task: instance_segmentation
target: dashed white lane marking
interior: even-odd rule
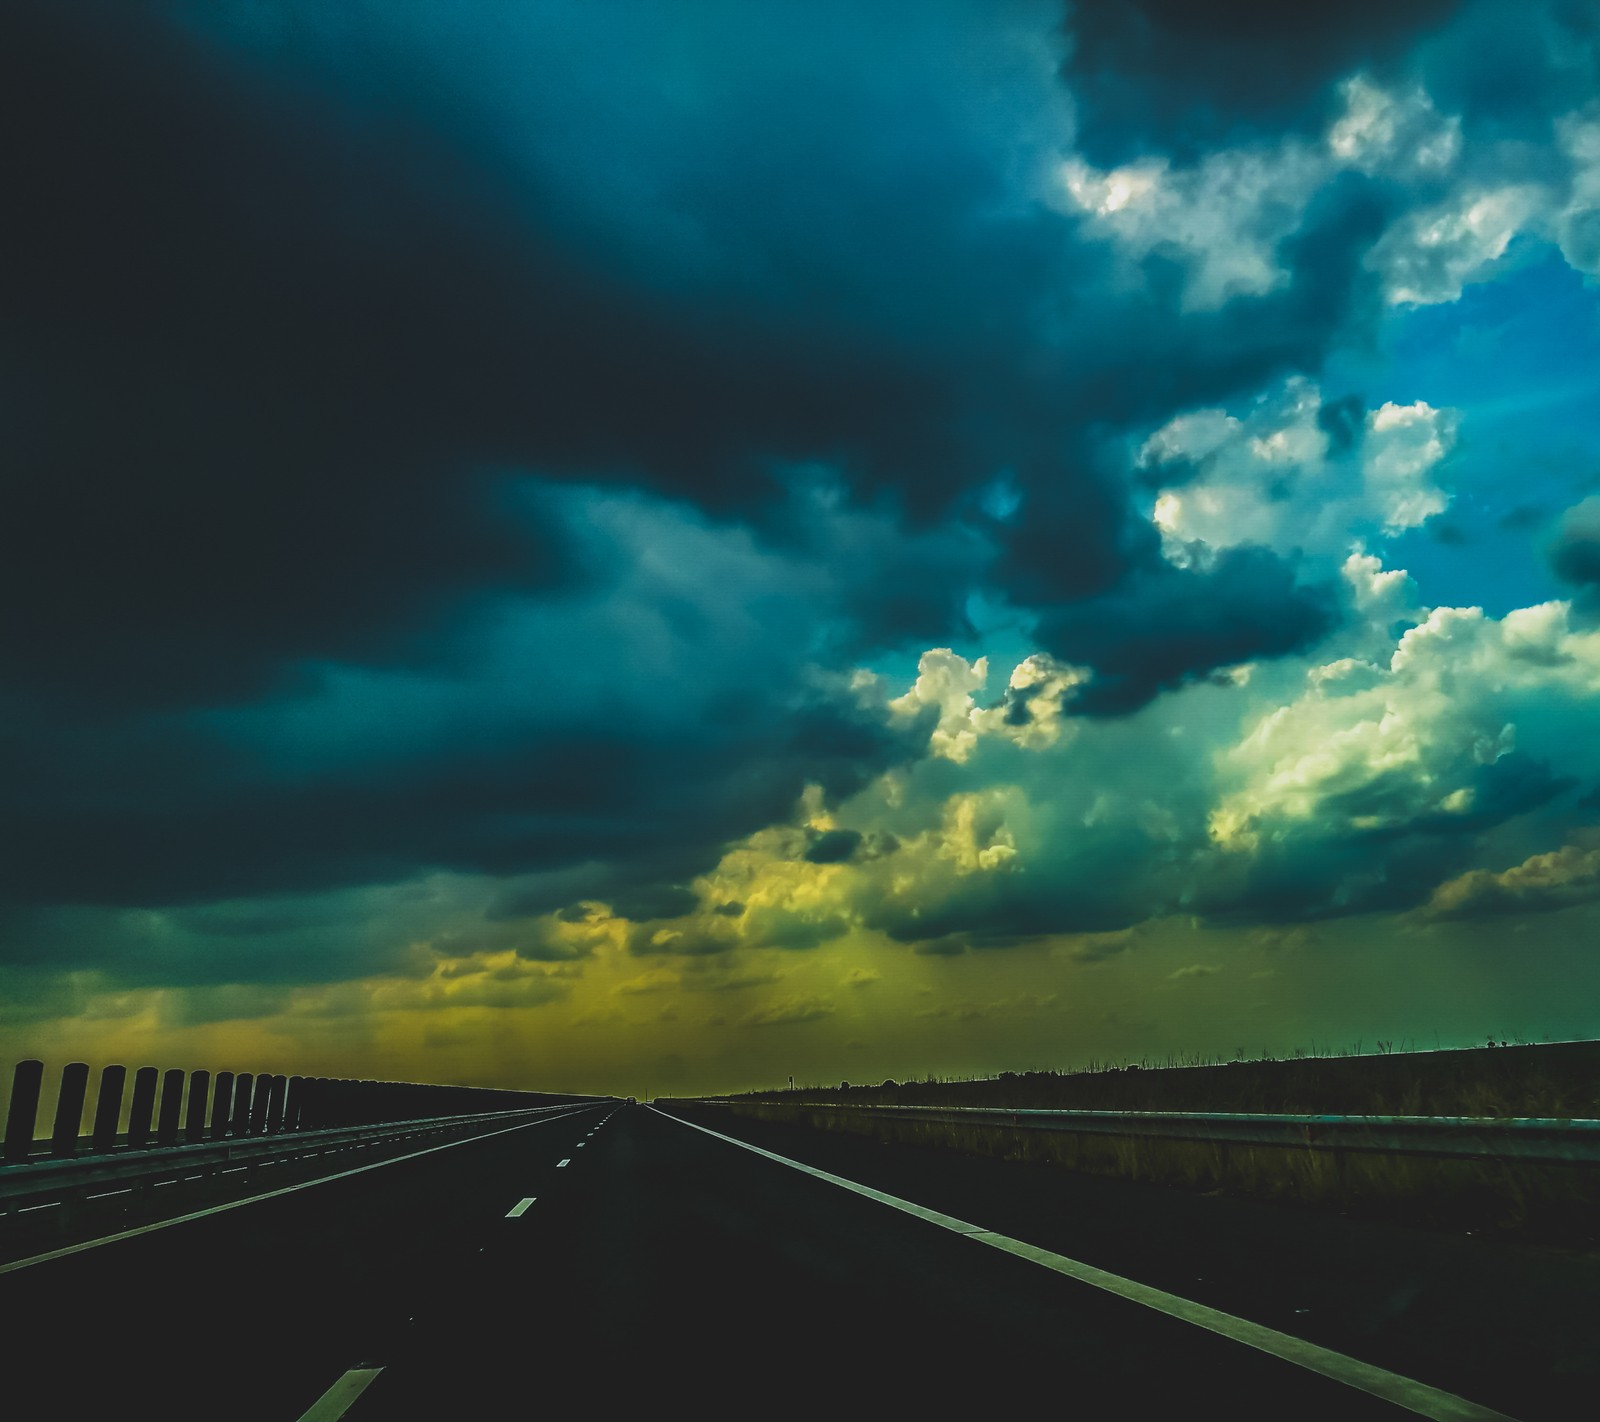
[[[351,1406],[381,1373],[382,1367],[348,1369],[301,1417],[298,1422],[333,1422],[344,1415]]]
[[[559,1116],[546,1117],[426,1148],[386,1160],[374,1162],[318,1178],[127,1230],[18,1260],[0,1263],[0,1275],[59,1258],[270,1199],[462,1145],[565,1118],[574,1113],[566,1112]]]
[[[1444,1391],[1253,1322],[931,1210],[658,1110],[659,1115],[794,1169],[1077,1280],[1328,1377],[1437,1422],[1517,1422],[1509,1416]]]
[[[507,1212],[505,1218],[512,1219],[521,1217],[531,1205],[535,1202],[537,1197],[529,1197],[522,1199]]]
[[[571,1158],[564,1158],[558,1162],[557,1168],[562,1168],[568,1166],[571,1162]]]

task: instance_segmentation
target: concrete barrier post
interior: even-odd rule
[[[250,1106],[248,1131],[252,1135],[265,1134],[271,1085],[273,1078],[269,1075],[263,1074],[257,1076]]]
[[[229,1131],[230,1135],[237,1137],[248,1133],[248,1120],[253,1078],[251,1073],[240,1073],[235,1076]]]
[[[213,1140],[223,1139],[227,1134],[234,1079],[234,1073],[225,1071],[217,1074],[214,1084],[211,1113],[210,1136]]]
[[[126,1079],[126,1067],[119,1065],[109,1065],[102,1070],[98,1089],[91,1148],[96,1154],[112,1151],[116,1142]]]
[[[206,1110],[208,1102],[210,1085],[210,1071],[200,1070],[190,1074],[188,1097],[186,1105],[184,1131],[185,1139],[188,1144],[197,1144],[203,1141],[205,1132]]]
[[[12,1092],[7,1118],[4,1148],[5,1160],[9,1163],[19,1163],[27,1160],[31,1154],[43,1073],[43,1062],[29,1059],[18,1063],[14,1069]]]
[[[283,1129],[287,1131],[295,1131],[300,1129],[306,1083],[306,1078],[296,1075],[288,1078],[285,1090]]]
[[[288,1079],[284,1074],[274,1074],[270,1081],[266,1120],[266,1130],[268,1134],[279,1134],[283,1129]]]
[[[86,1094],[89,1069],[86,1063],[69,1063],[63,1070],[52,1134],[51,1153],[54,1158],[70,1158],[76,1155]]]
[[[185,1074],[183,1070],[174,1068],[164,1074],[157,1127],[157,1144],[164,1147],[176,1145],[179,1127]]]
[[[154,1113],[158,1073],[157,1068],[148,1066],[136,1071],[131,1103],[128,1136],[128,1147],[133,1150],[143,1149],[148,1145],[151,1125]]]

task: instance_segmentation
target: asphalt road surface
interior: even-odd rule
[[[721,1416],[983,1411],[1006,1414],[1042,1407],[1088,1417],[1202,1415],[1356,1421],[1417,1415],[1311,1371],[760,1155],[651,1109],[606,1104],[0,1274],[0,1414],[33,1420],[147,1416],[292,1422],[343,1416],[354,1422],[538,1416],[550,1411]],[[1360,1334],[1314,1286],[1301,1291],[1330,1315],[1313,1326],[1281,1297],[1282,1257],[1270,1258],[1272,1232],[1308,1228],[1299,1212],[1239,1215],[1233,1202],[1196,1200],[1162,1191],[744,1121],[703,1109],[692,1120],[911,1201],[1193,1298],[1241,1312],[1404,1373],[1408,1346],[1431,1382],[1523,1418],[1584,1416],[1594,1376],[1466,1353]],[[1181,1278],[1202,1258],[1232,1259],[1219,1284]]]

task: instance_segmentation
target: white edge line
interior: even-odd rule
[[[27,1267],[174,1226],[344,1178],[495,1136],[565,1118],[574,1112],[567,1112],[560,1116],[552,1116],[441,1144],[382,1161],[374,1162],[330,1175],[284,1187],[236,1201],[229,1202],[107,1236],[100,1237],[37,1255],[0,1264],[0,1276]]]
[[[650,1107],[661,1116],[982,1243],[1361,1390],[1437,1422],[1517,1422],[1508,1415],[1444,1391],[1296,1337],[986,1229],[950,1217]]]
[[[344,1415],[349,1408],[383,1371],[381,1367],[348,1369],[300,1418],[298,1422],[333,1422]]]

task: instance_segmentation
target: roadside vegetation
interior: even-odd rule
[[[937,1080],[802,1088],[730,1098],[739,1114],[1083,1171],[1123,1176],[1196,1190],[1238,1193],[1473,1233],[1585,1248],[1600,1247],[1600,1169],[1544,1166],[1089,1136],[949,1123],[895,1120],[864,1113],[809,1110],[808,1105],[889,1105],[1366,1115],[1532,1116],[1563,1119],[1600,1117],[1600,1041],[1421,1052],[1356,1054],[1164,1067],[1138,1065],[1071,1072],[1035,1071],[967,1081]]]

